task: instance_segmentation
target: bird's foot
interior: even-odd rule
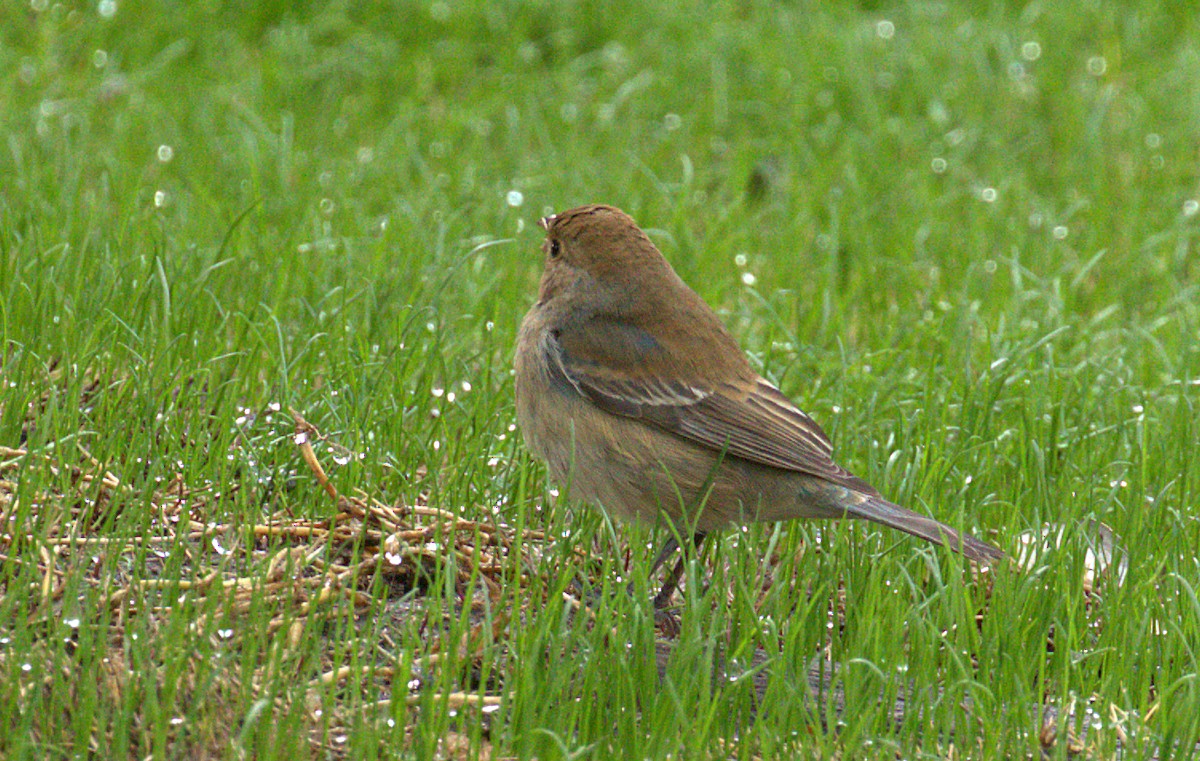
[[[675,639],[680,634],[681,628],[680,620],[678,614],[672,609],[660,609],[656,608],[654,612],[656,627],[666,639]]]

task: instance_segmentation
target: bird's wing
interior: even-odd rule
[[[629,377],[612,368],[611,358],[614,347],[650,347],[658,344],[637,328],[614,328],[606,325],[606,349],[589,352],[592,342],[571,341],[569,336],[551,336],[549,348],[551,371],[562,376],[559,380],[607,412],[644,421],[683,438],[725,454],[766,465],[816,476],[869,495],[879,494],[872,486],[833,462],[831,442],[821,427],[767,380],[752,374],[719,381],[682,381],[651,374]],[[652,361],[638,364],[639,370],[663,365]]]

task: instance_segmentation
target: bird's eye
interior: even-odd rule
[[[561,253],[561,246],[558,240],[551,240],[549,244],[549,249],[548,254],[551,259],[557,259]]]

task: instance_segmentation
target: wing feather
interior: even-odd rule
[[[879,493],[869,484],[837,465],[832,458],[832,443],[819,425],[770,383],[758,376],[712,384],[669,380],[659,377],[618,378],[592,360],[574,357],[555,336],[548,347],[552,367],[564,382],[606,412],[646,421],[666,431],[725,454],[761,464],[813,475],[872,496]]]

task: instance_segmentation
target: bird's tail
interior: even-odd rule
[[[846,511],[847,517],[866,519],[948,547],[979,563],[995,562],[1008,557],[1003,551],[966,533],[962,533],[929,517],[919,514],[875,496],[861,495],[865,498],[861,503],[850,506]]]

